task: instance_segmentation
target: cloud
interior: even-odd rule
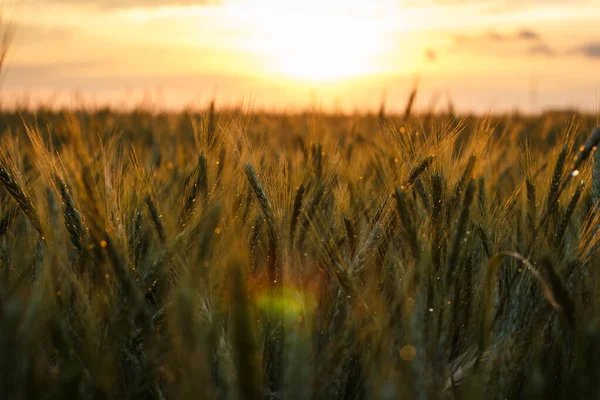
[[[522,29],[512,33],[500,32],[491,30],[474,35],[457,34],[452,37],[454,41],[455,50],[464,52],[489,53],[498,54],[503,51],[508,53],[533,57],[569,57],[578,56],[586,58],[590,60],[596,60],[600,61],[600,41],[593,41],[582,44],[578,46],[556,49],[545,41],[540,33],[531,29]],[[529,47],[524,47],[527,43]]]
[[[462,51],[485,52],[497,52],[510,47],[510,51],[528,56],[559,57],[579,56],[592,60],[600,60],[600,41],[593,41],[577,46],[569,48],[557,50],[547,43],[539,32],[529,28],[524,28],[514,32],[500,32],[492,30],[473,35],[457,34],[453,36],[455,48]],[[523,51],[523,46],[528,42],[530,46]]]
[[[516,15],[528,10],[546,10],[552,8],[562,8],[568,10],[572,10],[579,7],[596,6],[597,0],[501,0],[404,0],[403,4],[410,6],[417,7],[433,5],[450,8],[465,8],[473,10],[480,15],[496,16],[503,15],[505,16]]]
[[[58,4],[78,6],[82,5],[91,8],[107,10],[125,9],[132,8],[153,8],[165,6],[198,6],[216,4],[221,2],[218,0],[92,0],[87,2],[83,2],[80,0],[40,0],[40,2],[54,5]]]
[[[536,56],[539,55],[544,56],[551,57],[555,56],[555,51],[549,46],[543,43],[540,43],[533,46],[528,49],[528,55]]]
[[[498,41],[499,42],[507,40],[507,36],[505,35],[492,30],[489,30],[486,35],[487,39],[494,41]]]
[[[516,34],[516,38],[518,39],[530,41],[537,41],[541,40],[539,33],[530,29],[525,29],[518,31]]]
[[[453,36],[454,42],[457,49],[462,51],[485,52],[492,52],[497,53],[503,51],[508,51],[515,54],[523,54],[527,56],[543,56],[548,57],[556,55],[554,49],[544,41],[540,33],[530,28],[524,28],[519,30],[510,32],[502,32],[491,30],[473,35],[465,35],[459,34]],[[527,43],[531,44],[529,48],[523,48]]]
[[[534,6],[541,6],[555,4],[563,4],[565,0],[430,0],[432,3],[440,5],[471,5],[475,4],[480,5],[490,5],[510,9],[515,9]],[[574,3],[578,3],[582,0],[573,0]],[[415,3],[419,3],[419,0],[416,0]]]
[[[489,30],[481,34],[468,36],[466,35],[454,35],[455,42],[464,44],[469,41],[477,41],[481,42],[486,41],[500,42],[519,41],[535,41],[542,42],[542,37],[538,32],[532,29],[526,28],[528,29],[522,29],[515,32],[501,32],[494,30]]]
[[[77,32],[74,28],[70,28],[54,26],[46,26],[17,22],[13,23],[12,27],[18,41],[28,42],[46,40],[65,40],[67,39]]]
[[[582,46],[574,48],[571,52],[575,54],[581,55],[590,59],[600,60],[600,42],[591,42]]]

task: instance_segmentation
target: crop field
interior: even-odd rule
[[[2,399],[423,399],[592,399],[600,397],[600,245],[600,133],[595,116],[570,113],[548,113],[534,117],[511,115],[480,117],[444,115],[380,115],[272,114],[211,108],[178,114],[102,110],[69,112],[46,111],[0,114],[0,394]]]

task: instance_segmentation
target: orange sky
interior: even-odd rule
[[[597,109],[600,80],[600,0],[538,0],[300,0],[176,0],[4,0],[5,14],[14,18],[17,33],[2,82],[3,105],[16,102],[73,103],[131,105],[147,97],[158,107],[177,108],[188,104],[201,105],[214,96],[220,104],[241,103],[268,108],[293,109],[316,105],[328,109],[377,109],[383,97],[390,109],[401,108],[417,76],[419,86],[418,107],[443,108],[451,100],[459,110],[483,112],[519,108],[525,111],[571,106],[592,110]]]

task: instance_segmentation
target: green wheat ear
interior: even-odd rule
[[[147,194],[144,199],[146,205],[152,221],[158,236],[162,244],[166,244],[167,239],[167,235],[161,218],[163,218],[159,212],[155,202],[149,194]]]
[[[293,246],[295,233],[296,233],[296,227],[299,219],[304,198],[305,194],[305,187],[303,182],[297,189],[294,201],[292,214],[290,224],[290,231],[289,235],[290,239],[290,246]]]
[[[4,165],[0,164],[0,185],[6,190],[16,203],[19,208],[28,219],[32,225],[39,233],[42,237],[44,236],[39,218],[34,207],[31,199],[25,192],[20,184],[15,177]]]
[[[259,204],[266,223],[269,240],[269,260],[268,267],[269,281],[273,283],[276,286],[281,286],[282,283],[281,270],[277,259],[278,255],[278,243],[279,239],[277,234],[277,230],[275,226],[275,220],[271,205],[255,171],[253,166],[249,162],[245,164],[245,173],[250,186]]]
[[[407,202],[407,197],[404,191],[396,187],[395,194],[396,204],[397,208],[397,212],[403,227],[406,233],[407,239],[414,257],[417,261],[420,257],[420,247],[418,241],[416,230],[412,221]]]
[[[207,160],[205,154],[202,152],[199,156],[195,173],[195,177],[192,185],[189,189],[189,191],[183,207],[181,211],[179,219],[181,223],[186,223],[191,214],[199,207],[200,200],[202,200],[205,206],[208,195],[208,183]]]

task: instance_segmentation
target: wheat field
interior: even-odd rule
[[[313,112],[277,115],[211,108],[203,111],[174,114],[139,111],[124,113],[109,110],[66,112],[44,110],[1,114],[0,161],[0,390],[3,399],[500,399],[598,398],[600,394],[600,321],[598,273],[600,262],[600,154],[594,152],[600,139],[594,116],[552,113],[531,117],[512,115],[482,118],[447,115],[329,115]]]

